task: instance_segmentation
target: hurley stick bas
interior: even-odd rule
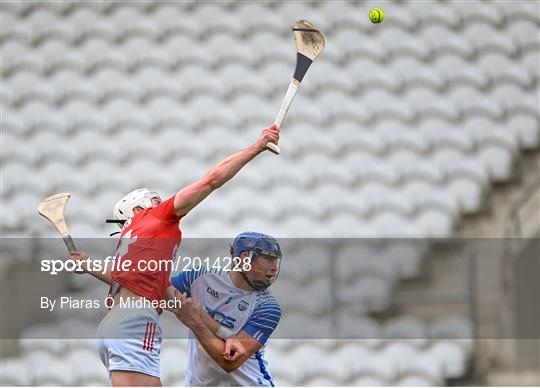
[[[70,193],[59,193],[51,196],[41,201],[38,207],[38,213],[52,223],[59,232],[69,251],[70,252],[76,251],[75,245],[70,233],[64,217],[64,213],[66,205],[70,197]]]
[[[279,111],[275,120],[275,124],[280,128],[298,89],[298,88],[311,64],[315,59],[323,50],[325,46],[325,40],[323,35],[311,22],[304,20],[300,20],[293,23],[292,28],[294,38],[296,46],[297,56],[296,64],[294,74],[284,98]],[[266,144],[266,148],[275,154],[279,154],[281,149],[275,144],[270,142]]]

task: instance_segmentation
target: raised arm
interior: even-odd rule
[[[267,143],[270,142],[277,144],[279,140],[279,128],[275,124],[263,130],[256,143],[252,146],[246,149],[233,154],[221,161],[204,175],[200,180],[186,187],[178,192],[175,197],[174,202],[175,211],[178,216],[183,216],[205,199],[209,195],[236,175],[243,167],[260,153],[264,151]]]

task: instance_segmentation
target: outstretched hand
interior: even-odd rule
[[[258,139],[256,145],[261,152],[265,150],[267,142],[271,142],[277,145],[279,141],[280,133],[280,129],[275,123],[270,126],[264,129]]]

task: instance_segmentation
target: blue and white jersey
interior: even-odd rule
[[[180,292],[185,293],[196,301],[217,321],[235,334],[243,330],[264,345],[277,326],[281,316],[281,307],[270,291],[246,291],[236,287],[230,278],[231,272],[201,269],[200,271],[185,271],[172,278],[171,282]],[[206,352],[196,339],[195,335],[190,331],[188,355],[188,362],[185,381],[186,386],[275,386],[267,368],[267,363],[264,359],[264,346],[232,373],[225,372]]]

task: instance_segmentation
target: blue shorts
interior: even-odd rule
[[[160,347],[162,340],[162,332],[159,322],[159,314],[154,308],[131,309],[123,308],[117,305],[112,308],[99,325],[97,332],[97,346],[99,355],[109,374],[109,378],[112,379],[111,371],[134,371],[160,378]]]

